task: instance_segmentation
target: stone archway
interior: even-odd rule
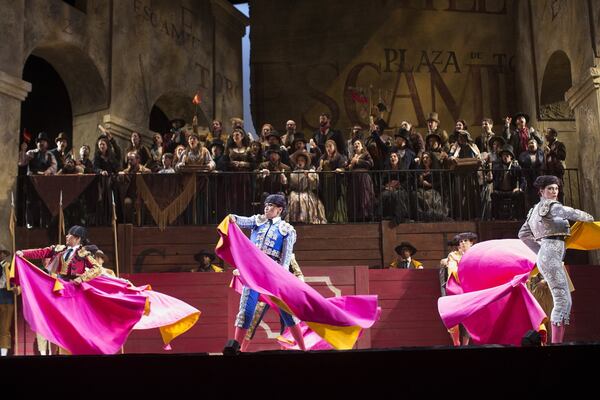
[[[65,133],[69,141],[68,150],[72,144],[72,122],[73,118],[70,98],[64,82],[52,65],[42,58],[32,55],[25,61],[22,79],[32,84],[32,90],[21,106],[20,131],[24,136],[20,138],[20,142],[29,140],[29,148],[35,147],[35,139],[40,131],[46,132],[50,140],[49,145],[52,149],[55,137],[61,132]],[[30,137],[26,138],[24,132],[28,132]]]
[[[569,58],[565,52],[558,50],[551,55],[545,69],[542,81],[540,100],[540,116],[542,120],[574,120],[574,114],[565,99],[565,93],[572,87],[571,64]]]
[[[564,200],[566,204],[576,207],[581,207],[580,184],[576,169],[578,167],[579,137],[575,123],[575,115],[565,98],[565,94],[572,86],[571,63],[569,58],[563,50],[557,50],[552,53],[548,59],[542,81],[540,99],[540,118],[537,128],[543,132],[548,128],[552,128],[559,132],[558,140],[565,144],[567,152],[566,167],[569,169],[565,172],[564,181]]]
[[[71,103],[72,115],[72,144],[74,149],[83,144],[93,144],[98,135],[97,124],[102,121],[102,113],[108,109],[110,94],[105,76],[97,66],[93,59],[84,51],[75,45],[57,42],[49,42],[40,44],[32,50],[30,56],[39,57],[52,66],[64,83]]]

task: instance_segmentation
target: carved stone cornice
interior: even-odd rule
[[[119,138],[129,141],[133,131],[142,132],[136,125],[124,119],[118,117],[112,114],[107,114],[103,116],[103,124],[105,129],[109,130],[112,135]]]
[[[25,81],[19,78],[13,76],[2,71],[0,71],[0,94],[4,94],[14,98],[20,101],[24,101],[29,93],[32,89],[31,83]]]
[[[596,67],[591,67],[589,70],[589,74],[565,93],[565,99],[569,104],[570,108],[574,110],[580,104],[591,94],[600,89],[600,68]]]
[[[246,26],[249,25],[249,18],[232,5],[229,1],[223,0],[211,0],[212,13],[219,25],[234,31],[242,37],[245,33]]]

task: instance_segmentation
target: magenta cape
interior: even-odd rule
[[[469,249],[459,262],[458,273],[462,294],[446,296],[438,299],[438,310],[445,326],[449,328],[462,322],[474,342],[482,344],[508,344],[519,345],[524,334],[529,330],[538,330],[547,317],[533,296],[524,285],[535,264],[536,255],[518,239],[505,239],[481,242]]]
[[[292,314],[305,323],[310,329],[336,349],[349,349],[353,347],[361,331],[372,326],[379,317],[380,312],[375,295],[360,295],[325,298],[307,284],[301,281],[259,250],[241,231],[237,225],[230,223],[228,216],[219,226],[220,240],[216,248],[216,254],[239,271],[242,284],[259,292],[262,300],[273,306],[278,307]]]
[[[132,329],[146,329],[159,327],[164,339],[171,339],[182,333],[194,324],[199,316],[199,311],[181,301],[160,293],[150,291],[148,287],[133,287],[128,281],[116,278],[101,276],[80,285],[54,278],[21,257],[15,256],[15,279],[22,289],[23,313],[25,319],[33,330],[52,342],[66,349],[73,354],[114,354],[120,350]],[[175,310],[164,310],[172,306]]]

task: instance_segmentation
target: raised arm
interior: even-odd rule
[[[234,222],[241,228],[244,229],[253,229],[256,225],[256,216],[247,217],[239,216],[234,214],[230,215],[234,218]]]

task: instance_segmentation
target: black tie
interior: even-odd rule
[[[409,267],[409,263],[406,259],[403,263],[404,263],[403,268],[408,269]]]
[[[64,260],[67,261],[69,258],[73,250],[73,248],[69,248],[66,253],[65,256]]]

